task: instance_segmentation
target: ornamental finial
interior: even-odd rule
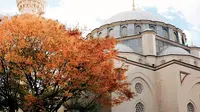
[[[135,1],[133,0],[132,10],[135,10]]]

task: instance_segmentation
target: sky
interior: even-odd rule
[[[116,14],[124,11],[131,10],[132,6],[133,0],[46,0],[45,17],[58,20],[65,24],[69,26],[80,26],[85,27],[89,31],[100,26],[103,22],[103,21]],[[152,13],[157,16],[164,19],[169,23],[183,30],[188,40],[188,44],[191,45],[200,46],[200,0],[135,0],[136,9],[138,8]],[[11,15],[18,14],[16,0],[0,0],[1,4],[0,5],[0,15]]]

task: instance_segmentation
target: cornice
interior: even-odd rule
[[[183,62],[179,61],[174,59],[158,66],[148,65],[140,63],[135,61],[129,60],[126,58],[118,56],[121,60],[122,61],[128,64],[133,65],[144,68],[149,70],[156,71],[169,66],[175,64],[183,66],[189,68],[199,71],[200,71],[200,67],[196,66]]]

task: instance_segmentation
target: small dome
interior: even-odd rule
[[[117,50],[121,52],[134,52],[134,50],[127,46],[123,44],[117,44],[115,48]]]
[[[119,13],[113,16],[104,22],[104,24],[109,24],[115,22],[121,21],[132,20],[145,20],[158,21],[166,23],[165,22],[165,21],[154,15],[148,12],[146,12],[140,9],[135,9],[137,10],[132,10]]]
[[[169,46],[171,47],[167,47],[165,50],[164,49],[160,55],[164,55],[173,54],[177,54],[186,55],[190,55],[186,50],[179,47],[175,47]]]

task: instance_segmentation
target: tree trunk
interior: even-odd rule
[[[9,104],[9,112],[15,112],[15,109],[13,104]]]
[[[10,99],[8,100],[9,112],[15,112],[16,108],[16,106],[14,100]]]
[[[9,112],[15,112],[15,109],[11,108],[10,107]]]

